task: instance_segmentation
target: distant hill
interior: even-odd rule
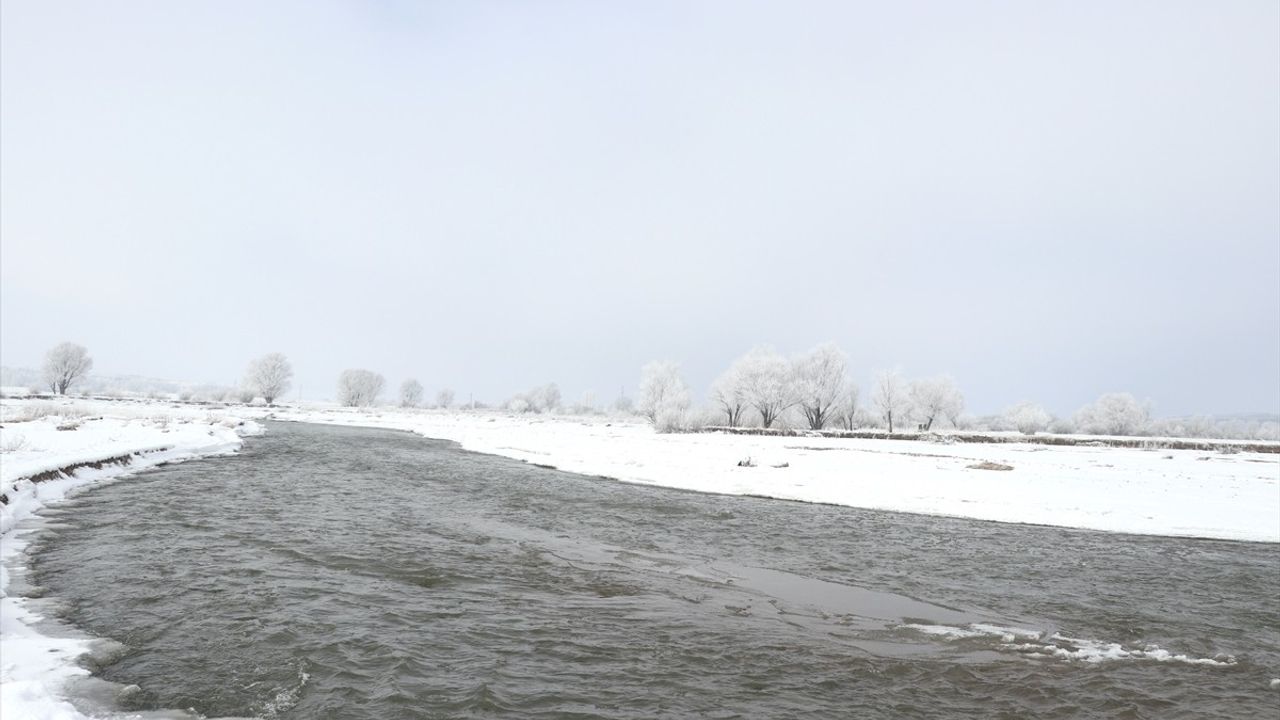
[[[216,386],[208,384],[192,383],[134,375],[113,375],[91,374],[71,388],[73,392],[87,392],[95,394],[118,393],[133,395],[178,395],[184,393],[205,391]],[[39,391],[47,391],[39,371],[35,369],[0,366],[0,387],[24,387]]]
[[[1212,414],[1206,415],[1217,421],[1223,421],[1247,423],[1251,422],[1264,423],[1280,423],[1280,413],[1253,412],[1247,413]],[[1166,418],[1174,421],[1184,421],[1204,417],[1204,415],[1188,415]]]

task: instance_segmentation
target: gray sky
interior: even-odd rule
[[[1126,390],[1153,401],[1157,414],[1280,410],[1280,6],[1272,0],[1203,2],[534,2],[78,2],[5,0],[0,11],[0,361],[34,367],[48,347],[67,338],[89,346],[99,371],[231,384],[251,357],[277,349],[292,357],[304,398],[331,396],[338,371],[358,366],[492,400],[554,379],[572,400],[588,389],[609,400],[652,358],[679,360],[698,393],[735,357],[761,341],[792,353],[829,339],[844,347],[864,388],[878,369],[899,365],[908,376],[951,372],[979,414],[1028,398],[1068,413],[1105,391]]]

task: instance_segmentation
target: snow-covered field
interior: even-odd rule
[[[209,455],[233,452],[242,444],[241,436],[261,433],[261,425],[218,412],[156,404],[136,404],[70,401],[4,401],[0,421],[0,487],[6,501],[0,507],[0,718],[77,718],[84,717],[62,697],[62,686],[69,680],[90,675],[75,660],[91,649],[88,638],[46,636],[36,626],[42,619],[25,598],[7,595],[11,571],[20,576],[24,571],[22,553],[39,524],[19,525],[40,509],[63,498],[78,488],[155,466]],[[79,465],[73,472],[59,475],[58,470]],[[49,478],[37,482],[29,480],[44,474]]]
[[[1280,454],[993,443],[985,444],[729,435],[713,433],[657,434],[645,423],[594,418],[381,409],[369,411],[314,407],[277,409],[273,414],[279,419],[401,429],[460,443],[465,449],[505,456],[583,474],[605,476],[624,481],[714,493],[753,495],[855,507],[1131,533],[1280,542]],[[1005,471],[971,467],[984,462],[1012,467]],[[738,466],[749,457],[753,466]]]

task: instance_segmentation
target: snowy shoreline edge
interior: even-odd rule
[[[25,552],[45,524],[36,513],[84,488],[132,476],[149,469],[190,460],[232,454],[241,449],[245,437],[263,433],[260,423],[224,417],[203,422],[188,421],[171,428],[168,417],[159,422],[145,419],[95,418],[75,430],[82,435],[58,431],[56,422],[45,422],[49,427],[24,428],[31,436],[65,446],[40,453],[43,457],[34,462],[6,461],[0,489],[5,501],[0,504],[0,717],[89,718],[67,699],[69,682],[91,678],[91,671],[81,666],[81,658],[91,654],[98,639],[66,633],[44,634],[40,624],[48,620],[36,607],[39,599],[9,594],[14,581],[26,583]],[[77,442],[90,447],[73,447]]]
[[[409,431],[424,437],[455,442],[465,450],[504,457],[587,476],[688,491],[805,502],[884,511],[1125,534],[1253,542],[1280,543],[1280,459],[1275,452],[1252,452],[1228,441],[1205,447],[1169,447],[1163,438],[1147,438],[1138,446],[1110,446],[1103,438],[1076,436],[1069,445],[994,438],[986,442],[949,442],[945,439],[833,437],[797,432],[771,434],[704,432],[661,434],[646,424],[615,419],[391,409],[370,412],[343,408],[278,408],[262,414],[261,419]]]

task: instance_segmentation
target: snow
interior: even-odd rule
[[[66,700],[62,691],[68,681],[90,675],[75,660],[91,649],[92,640],[84,637],[54,637],[43,634],[38,626],[43,619],[28,598],[8,595],[11,571],[18,576],[25,572],[22,555],[35,528],[21,524],[40,510],[86,485],[135,473],[148,467],[237,450],[242,436],[261,433],[261,425],[225,414],[186,407],[173,408],[156,403],[112,403],[79,401],[35,402],[5,400],[0,428],[0,489],[8,501],[0,507],[0,718],[62,719],[86,717]],[[82,467],[69,474],[36,483],[27,478],[48,471],[127,456],[131,462]]]
[[[495,454],[583,474],[610,477],[621,481],[724,494],[753,495],[864,508],[1127,533],[1280,542],[1280,454],[1044,445],[1029,443],[943,443],[923,441],[754,436],[713,433],[658,434],[642,422],[566,416],[383,409],[363,410],[313,406],[275,410],[277,419],[400,429],[460,443],[467,450]],[[1013,466],[1004,472],[969,467],[984,462]],[[738,466],[749,457],[753,467]]]

